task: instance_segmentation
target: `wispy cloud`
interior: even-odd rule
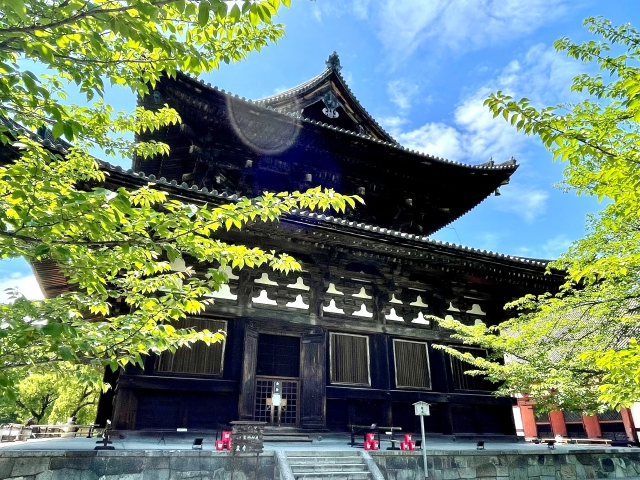
[[[501,235],[497,233],[493,232],[480,232],[482,233],[476,234],[474,239],[476,243],[477,248],[486,250],[497,251],[501,240]]]
[[[347,84],[352,86],[354,83],[354,77],[352,71],[343,69],[340,73],[341,73]]]
[[[514,182],[500,190],[502,197],[499,202],[495,202],[494,208],[499,211],[516,214],[521,217],[528,223],[532,223],[538,218],[545,213],[549,194],[542,189]]]
[[[542,248],[542,252],[543,258],[547,258],[554,259],[559,257],[563,253],[567,250],[572,242],[565,234],[561,234],[548,240],[548,241],[543,244]]]
[[[380,117],[376,120],[386,129],[391,130],[398,130],[402,126],[410,123],[408,119],[404,117],[400,116],[389,116],[385,117]]]
[[[44,299],[43,295],[34,276],[32,275],[24,275],[17,273],[4,277],[0,277],[0,303],[6,303],[10,300],[5,289],[13,288],[17,288],[22,295],[29,299],[33,300]]]
[[[403,122],[405,113],[400,107],[397,117],[386,117],[395,120],[387,125],[390,131],[400,143],[410,148],[426,153],[451,159],[473,163],[481,163],[493,157],[498,161],[505,161],[511,156],[518,156],[528,139],[500,118],[496,119],[483,103],[490,93],[500,90],[518,97],[525,96],[540,104],[554,104],[569,91],[571,80],[578,72],[577,63],[543,45],[536,45],[520,58],[512,61],[495,74],[493,79],[465,96],[454,110],[451,123],[431,122],[414,129],[408,129],[409,122]]]
[[[566,10],[567,0],[428,0],[372,0],[368,1],[358,0],[352,4],[353,13],[358,18],[367,18],[374,19],[378,28],[380,39],[389,50],[408,54],[427,42],[446,46],[456,50],[464,50],[476,48],[501,41],[505,39],[511,40],[528,34],[560,17]]]
[[[403,145],[408,148],[432,155],[450,159],[459,159],[467,156],[464,147],[464,138],[465,134],[453,127],[442,123],[428,123],[416,129],[404,132],[396,128],[390,128],[390,133]]]
[[[414,99],[419,92],[419,86],[403,79],[398,79],[389,82],[387,85],[387,90],[390,99],[401,111],[406,112],[411,108]]]
[[[322,21],[322,12],[320,8],[316,5],[314,5],[312,9],[312,13],[313,15],[316,20],[317,21],[321,23]]]
[[[552,259],[556,259],[567,250],[572,242],[566,234],[561,234],[551,238],[537,248],[526,247],[522,247],[517,250],[516,254],[533,258]]]
[[[407,147],[421,152],[454,160],[472,163],[481,163],[486,161],[494,155],[498,161],[506,161],[511,155],[516,155],[527,138],[524,134],[516,132],[511,125],[501,119],[495,119],[489,110],[482,104],[493,89],[485,86],[463,100],[461,104],[455,109],[451,126],[442,122],[431,122],[413,130],[403,130],[401,122],[396,122],[396,126],[390,127],[390,131],[400,143]]]
[[[518,97],[525,96],[538,104],[555,104],[568,92],[571,80],[578,72],[577,63],[543,45],[535,45],[523,56],[512,61],[496,73],[493,79],[464,96],[453,112],[451,123],[430,122],[416,128],[412,128],[402,104],[397,102],[399,108],[396,116],[382,118],[382,123],[401,144],[408,148],[432,155],[470,163],[482,163],[493,157],[497,162],[505,161],[512,156],[517,157],[527,150],[530,138],[519,132],[501,118],[496,118],[483,103],[490,93],[500,90]],[[503,198],[493,208],[518,215],[530,224],[545,213],[549,196],[546,191],[538,187],[515,183],[502,189]]]
[[[353,13],[355,17],[360,19],[364,19],[368,18],[368,14],[369,6],[372,0],[353,0],[352,7]]]

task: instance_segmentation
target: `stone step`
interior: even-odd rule
[[[284,434],[286,435],[294,433],[295,434],[307,434],[310,432],[306,432],[296,427],[281,427],[267,426],[263,429],[265,434]]]
[[[309,443],[313,441],[308,435],[294,434],[287,434],[289,435],[281,434],[276,435],[270,434],[264,434],[263,438],[264,442],[300,442]]]
[[[334,451],[326,450],[319,450],[297,451],[287,451],[287,458],[312,457],[345,457],[362,458],[360,451],[354,449],[349,450],[338,450]]]
[[[370,480],[371,477],[369,472],[348,472],[335,471],[331,472],[327,472],[319,473],[321,472],[303,473],[294,473],[294,478],[297,480]]]
[[[291,465],[316,465],[320,464],[324,465],[345,464],[364,464],[363,459],[359,456],[291,456],[287,455],[288,460]]]
[[[365,464],[346,464],[342,463],[340,464],[331,464],[313,465],[309,464],[299,465],[290,465],[294,474],[298,473],[325,472],[337,471],[350,472],[369,472]]]

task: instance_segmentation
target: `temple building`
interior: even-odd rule
[[[461,436],[495,435],[516,437],[515,399],[494,397],[492,383],[463,373],[469,366],[432,347],[436,344],[456,344],[429,316],[451,316],[471,325],[479,321],[494,325],[506,319],[504,304],[526,293],[538,294],[556,289],[563,278],[545,274],[546,261],[505,255],[432,240],[429,236],[462,216],[507,183],[518,167],[513,158],[502,163],[463,164],[408,150],[393,139],[360,104],[341,75],[339,58],[333,53],[321,74],[294,88],[258,101],[246,100],[181,74],[161,80],[141,102],[146,108],[158,108],[166,104],[179,111],[183,124],[140,136],[140,140],[160,140],[171,145],[170,155],[149,160],[135,159],[131,171],[105,165],[109,173],[106,184],[134,187],[151,183],[182,201],[219,204],[268,191],[302,190],[319,185],[362,197],[366,203],[342,215],[294,211],[274,223],[252,223],[242,230],[220,233],[221,240],[288,252],[302,263],[302,271],[286,275],[264,268],[227,271],[231,282],[213,295],[215,301],[203,314],[183,320],[182,325],[226,332],[225,341],[147,357],[144,368],[129,368],[107,378],[117,387],[100,399],[99,421],[111,418],[115,429],[217,428],[234,420],[271,420],[275,392],[281,396],[280,424],[310,430],[346,430],[348,426],[376,424],[401,427],[405,431],[419,431],[412,404],[420,400],[431,404],[431,415],[425,419],[428,433]],[[41,264],[35,269],[46,295],[54,295],[68,287],[51,266]],[[463,347],[481,356],[483,350]]]

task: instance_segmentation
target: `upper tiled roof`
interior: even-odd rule
[[[507,161],[500,163],[496,163],[492,160],[479,164],[470,164],[451,160],[420,152],[414,149],[409,149],[395,142],[390,142],[377,139],[368,135],[351,131],[333,126],[327,123],[317,121],[306,118],[294,113],[285,112],[271,106],[261,100],[254,101],[222,89],[183,73],[179,73],[179,77],[193,83],[197,84],[200,89],[204,87],[220,93],[234,100],[244,102],[259,108],[263,108],[277,114],[296,119],[305,123],[311,124],[349,135],[358,137],[371,142],[389,147],[395,150],[409,153],[416,156],[418,161],[425,163],[431,162],[449,164],[469,169],[490,170],[510,170],[515,171],[518,166],[516,159],[512,157]]]

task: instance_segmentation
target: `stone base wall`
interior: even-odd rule
[[[274,452],[269,451],[259,454],[232,456],[227,452],[197,451],[68,451],[7,451],[0,451],[0,479],[25,480],[169,480],[180,479],[203,480],[280,480],[276,465]],[[597,478],[615,478],[640,479],[640,452],[610,449],[591,452],[572,452],[564,449],[560,451],[545,451],[528,453],[483,451],[473,452],[428,452],[429,480],[479,479],[492,480],[575,480]],[[386,480],[424,480],[421,452],[379,452],[369,452]]]
[[[429,480],[483,479],[488,480],[571,480],[605,478],[640,478],[640,451],[622,451],[611,449],[585,453],[584,451],[572,453],[564,449],[560,451],[547,451],[527,453],[482,451],[474,452],[428,452]],[[422,452],[371,452],[372,457],[387,480],[424,480]]]
[[[228,453],[204,451],[167,451],[8,451],[0,452],[0,479],[25,480],[168,480],[179,479],[204,480],[274,480],[274,452],[267,452],[260,454],[245,454],[233,456]]]

